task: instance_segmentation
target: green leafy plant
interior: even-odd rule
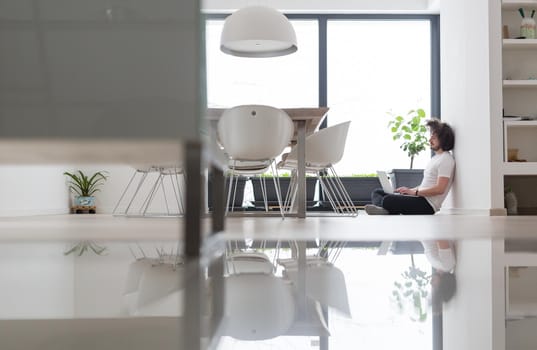
[[[410,169],[413,168],[414,157],[418,155],[422,151],[426,150],[428,145],[427,130],[425,123],[425,113],[423,109],[418,109],[416,110],[410,110],[406,116],[397,115],[389,122],[388,126],[393,135],[392,137],[394,141],[402,140],[400,147],[403,151],[405,151],[410,159]]]
[[[392,297],[396,304],[400,312],[409,311],[409,316],[412,321],[417,322],[425,322],[428,314],[428,298],[430,287],[431,275],[415,266],[413,256],[411,253],[411,266],[401,274],[402,280],[393,282],[395,288],[392,292]]]
[[[96,243],[97,242],[85,240],[77,243],[70,248],[64,252],[64,255],[76,254],[78,256],[82,256],[86,252],[92,252],[100,256],[105,255],[107,248]]]
[[[91,196],[97,192],[101,189],[99,187],[103,185],[107,178],[104,171],[97,172],[89,176],[85,175],[80,169],[76,173],[64,172],[63,174],[69,177],[69,189],[78,196],[87,197]]]

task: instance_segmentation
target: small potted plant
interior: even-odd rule
[[[103,185],[107,178],[103,171],[96,172],[90,176],[86,175],[80,170],[74,173],[66,172],[63,173],[70,179],[68,183],[70,191],[75,194],[74,203],[74,209],[75,213],[87,210],[91,213],[95,213],[95,199],[94,194],[100,190],[100,186]]]

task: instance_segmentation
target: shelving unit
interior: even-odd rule
[[[530,11],[537,8],[537,0],[515,1],[502,0],[502,27],[506,26],[509,37],[502,40],[502,92],[504,115],[535,118],[537,114],[535,102],[537,98],[537,63],[534,58],[537,53],[537,39],[516,39],[520,32],[521,19],[518,9],[523,8],[527,16]],[[535,348],[537,344],[535,329],[537,317],[537,249],[518,244],[522,251],[508,251],[506,240],[503,260],[505,291],[504,307],[505,331],[505,349],[516,350]],[[503,120],[503,186],[510,189],[515,193],[518,203],[518,215],[537,215],[537,120]],[[517,159],[512,159],[515,153]]]
[[[506,26],[509,37],[502,39],[502,60],[503,90],[502,94],[504,115],[534,118],[537,117],[537,108],[534,102],[537,98],[537,63],[534,58],[537,53],[537,39],[515,39],[519,36],[521,19],[518,9],[523,8],[528,16],[532,9],[537,9],[537,0],[516,1],[502,0],[502,26]],[[503,165],[502,169],[503,181],[503,186],[511,188],[515,193],[518,200],[519,214],[526,215],[537,215],[537,204],[533,198],[537,193],[531,189],[537,187],[537,120],[509,120],[505,118],[503,122]],[[509,159],[509,152],[516,153],[516,159]]]

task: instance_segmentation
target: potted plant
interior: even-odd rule
[[[75,212],[81,210],[88,209],[90,213],[95,213],[95,199],[94,194],[100,190],[100,186],[103,185],[107,178],[103,171],[96,172],[90,176],[86,175],[80,169],[76,172],[72,173],[68,172],[64,172],[64,175],[68,177],[69,181],[68,183],[70,191],[75,194],[74,203]]]
[[[258,177],[251,178],[254,197],[254,205],[257,207],[264,205],[263,199],[262,178],[265,180],[267,201],[269,206],[278,206],[278,200],[272,176],[264,174]],[[314,205],[315,187],[317,181],[316,177],[306,176],[306,196],[308,205]],[[279,175],[279,179],[281,200],[284,201],[286,197],[292,176],[288,173],[283,173]]]
[[[380,182],[376,173],[372,173],[370,174],[353,174],[350,176],[340,176],[340,179],[348,193],[352,201],[355,206],[363,206],[367,204],[371,204],[371,195],[372,191],[376,189],[381,187]]]
[[[402,150],[406,152],[410,159],[410,169],[413,168],[414,157],[423,151],[426,150],[428,145],[427,130],[425,123],[425,113],[423,109],[418,109],[416,110],[410,110],[405,117],[400,115],[396,116],[389,123],[390,130],[393,135],[392,137],[394,141],[402,140],[400,147]]]
[[[410,165],[409,169],[393,169],[392,171],[394,178],[394,187],[406,186],[409,187],[414,187],[420,184],[423,177],[423,169],[413,169],[414,159],[420,153],[428,148],[428,143],[427,130],[425,122],[426,115],[424,109],[416,109],[408,112],[406,116],[398,115],[391,120],[388,125],[392,134],[393,141],[402,141],[400,148],[405,151],[410,159]]]
[[[229,205],[229,209],[233,209],[242,208],[246,183],[248,178],[244,176],[239,176],[235,175],[232,181],[231,196]],[[212,202],[212,190],[213,192],[212,183],[212,176],[209,175],[207,185],[207,193],[208,207],[211,211],[213,207]],[[227,201],[227,197],[229,188],[229,173],[225,179],[225,187],[224,197]]]

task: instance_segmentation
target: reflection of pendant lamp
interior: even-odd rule
[[[221,50],[225,53],[236,56],[245,57],[272,57],[281,56],[293,53],[297,50],[297,41],[295,32],[290,22],[283,14],[272,8],[257,6],[242,8],[227,17],[224,26],[221,37]]]

